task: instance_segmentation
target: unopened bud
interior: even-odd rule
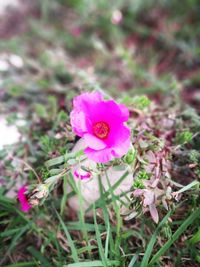
[[[39,184],[35,190],[33,192],[34,197],[38,199],[40,199],[48,196],[49,192],[48,187],[44,184]]]
[[[136,152],[134,148],[132,148],[132,149],[128,151],[128,152],[124,157],[124,162],[127,162],[125,163],[130,164],[134,162],[136,156]]]
[[[40,200],[44,199],[48,196],[49,192],[48,186],[47,186],[44,184],[39,184],[32,192],[30,195],[29,193],[28,200],[31,205],[31,206],[35,206],[39,205],[40,201]]]

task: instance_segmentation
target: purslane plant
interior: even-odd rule
[[[128,201],[129,208],[120,212],[126,221],[136,216],[149,212],[153,220],[158,224],[159,218],[158,206],[163,206],[167,211],[173,203],[181,198],[181,192],[184,192],[189,189],[179,191],[176,186],[184,188],[184,187],[171,179],[172,163],[172,156],[179,147],[176,143],[178,131],[176,121],[176,114],[181,111],[176,109],[172,109],[168,112],[164,109],[152,103],[144,96],[133,98],[133,100],[125,98],[120,104],[111,99],[104,99],[104,95],[99,92],[86,92],[76,97],[73,102],[73,109],[70,115],[71,121],[72,131],[81,138],[83,145],[79,151],[75,151],[49,160],[45,164],[51,176],[37,186],[33,185],[29,187],[29,194],[25,190],[20,192],[18,198],[22,206],[22,210],[27,211],[33,206],[40,204],[48,197],[50,191],[53,190],[60,180],[62,178],[70,173],[76,183],[79,179],[84,188],[85,180],[90,194],[94,194],[91,187],[95,184],[88,182],[97,177],[104,179],[107,171],[111,173],[113,177],[107,177],[108,182],[118,177],[114,171],[121,170],[122,177],[127,169],[128,175],[132,177],[125,189],[119,191]],[[27,209],[23,208],[25,204],[29,205]],[[96,200],[96,196],[94,196],[94,203]],[[96,187],[99,186],[97,181]],[[109,184],[113,185],[113,181]],[[118,185],[120,187],[120,181]]]

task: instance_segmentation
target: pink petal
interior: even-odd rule
[[[89,126],[90,123],[89,122],[86,118],[85,114],[81,111],[79,111],[73,110],[70,115],[70,120],[72,127],[73,130],[77,135],[82,137],[85,132],[87,132],[90,127]]]
[[[114,147],[127,141],[130,145],[130,137],[131,133],[130,129],[126,126],[125,126],[123,122],[117,121],[119,122],[112,122],[109,124],[110,128],[110,132],[108,138],[104,141],[106,142],[108,146],[112,146]]]
[[[31,207],[28,203],[24,203],[22,204],[21,205],[21,210],[26,213],[31,209]]]
[[[155,223],[158,223],[159,219],[158,212],[156,208],[155,204],[153,204],[149,206],[149,209],[151,216]]]
[[[130,138],[130,129],[126,128],[128,127],[123,126],[121,131],[121,136],[118,136],[118,144],[116,144],[113,148],[113,155],[116,157],[121,157],[127,153],[130,148],[131,143]],[[115,135],[115,140],[117,140],[116,136]]]
[[[80,173],[76,170],[75,169],[74,174],[76,177],[81,179],[81,180],[90,178],[91,177],[91,173],[87,172],[84,173],[86,174],[82,174]]]
[[[101,163],[105,163],[111,160],[115,157],[121,157],[127,153],[130,147],[130,131],[127,127],[123,126],[118,128],[122,130],[121,131],[111,134],[111,136],[106,140],[104,140],[104,145],[106,144],[103,149],[99,149],[99,148],[101,144],[103,148],[103,144],[98,143],[96,147],[95,146],[91,141],[88,147],[85,151],[88,157],[89,158],[97,162]],[[91,143],[93,147],[93,149],[92,150]],[[115,143],[115,145],[112,144]]]
[[[100,139],[91,134],[87,133],[88,134],[84,134],[83,138],[84,138],[86,145],[90,148],[96,150],[100,150],[105,148],[106,146],[106,144]]]
[[[120,109],[119,109],[118,105],[115,101],[111,100],[106,100],[108,101],[103,100],[102,101],[96,102],[92,102],[90,106],[87,106],[87,112],[89,112],[89,116],[92,122],[95,123],[101,121],[107,122],[110,126],[118,124],[123,122]]]
[[[97,151],[90,148],[86,148],[85,151],[84,151],[88,158],[96,162],[101,163],[105,163],[109,161],[114,158],[113,157],[112,150],[109,148],[107,148]]]
[[[21,206],[21,210],[24,212],[28,212],[31,208],[31,206],[28,202],[27,198],[25,194],[27,192],[27,188],[26,186],[22,186],[19,190],[17,196],[17,197],[19,201]]]
[[[87,105],[90,104],[94,104],[95,102],[99,102],[103,100],[103,96],[100,92],[96,91],[97,92],[93,92],[89,93],[90,92],[83,93],[80,95],[74,98],[73,103],[74,108],[79,108],[77,109],[83,110],[87,109]]]
[[[119,138],[118,141],[119,143],[114,147],[112,147],[112,144],[110,147],[108,146],[102,149],[98,150],[97,149],[98,146],[96,148],[94,144],[93,145],[94,149],[91,148],[91,143],[88,148],[86,148],[84,152],[85,152],[88,157],[96,162],[103,163],[105,163],[111,160],[116,157],[121,157],[127,153],[130,147],[130,139],[128,138],[124,143],[120,143],[121,141]],[[99,144],[98,144],[97,145],[101,145]]]
[[[122,104],[118,104],[119,107],[121,111],[123,121],[125,122],[126,121],[129,119],[129,112],[128,108],[124,105]]]

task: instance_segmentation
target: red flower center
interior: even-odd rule
[[[105,122],[98,122],[94,124],[93,127],[93,132],[95,136],[101,139],[106,139],[108,135],[110,130],[109,125]]]

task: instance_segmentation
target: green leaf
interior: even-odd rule
[[[101,262],[103,261],[96,260],[94,261],[89,261],[77,263],[69,264],[62,267],[105,267],[105,265]],[[112,260],[114,261],[108,261],[106,262],[107,266],[111,266],[111,267],[115,266],[119,266],[120,262],[119,264],[119,261],[118,261]]]
[[[62,217],[63,214],[66,206],[67,198],[67,179],[66,174],[63,178],[63,195],[61,200],[60,213]]]
[[[75,222],[68,222],[67,225],[68,229],[71,230],[82,230],[82,224],[78,221],[79,222],[73,221]],[[94,224],[86,223],[85,224],[86,230],[89,232],[95,232],[95,228]],[[105,225],[100,225],[98,226],[101,231],[105,231],[106,229]],[[113,231],[116,229],[113,227],[110,229]]]
[[[40,118],[46,118],[47,116],[47,112],[45,106],[39,103],[35,104],[35,110],[37,114]]]
[[[8,253],[10,252],[15,248],[18,241],[21,237],[22,236],[24,235],[26,231],[28,231],[31,226],[31,224],[29,223],[25,225],[25,226],[21,228],[21,230],[16,233],[16,234],[13,238],[11,243],[7,251]]]
[[[122,182],[127,176],[129,173],[127,170],[117,181],[114,185],[111,186],[113,187],[108,188],[110,189],[103,193],[103,195],[96,201],[95,202],[95,206],[97,207],[99,204],[100,203],[102,202],[102,196],[105,200],[110,194],[111,196],[114,191]],[[90,206],[86,211],[86,213],[92,209],[92,205],[90,205]]]
[[[10,86],[8,88],[8,94],[9,94],[14,97],[17,97],[22,96],[25,90],[25,88],[20,85],[14,84],[16,85]]]
[[[150,257],[153,250],[154,245],[157,239],[158,234],[162,226],[166,223],[172,212],[173,211],[169,211],[167,214],[159,224],[156,229],[150,240],[145,252],[144,256],[142,260],[141,265],[140,267],[145,267],[149,266],[148,263]]]
[[[192,132],[188,131],[185,131],[181,133],[177,133],[176,137],[175,138],[176,142],[181,145],[182,145],[191,141],[193,136]]]
[[[99,230],[96,217],[95,206],[93,206],[94,221],[95,227],[96,237],[98,245],[99,253],[103,264],[102,266],[106,267],[108,266],[107,263],[103,247],[101,239],[100,231]]]
[[[129,267],[134,267],[135,264],[138,258],[138,254],[135,254],[132,258],[128,266]]]
[[[64,155],[51,159],[45,162],[45,166],[48,168],[52,167],[52,166],[61,164],[66,162],[70,160],[71,159],[76,159],[74,158],[79,157],[83,155],[84,154],[82,149],[81,151],[79,151],[75,153],[67,153]]]
[[[23,227],[19,227],[21,228],[12,229],[5,231],[4,230],[1,234],[0,232],[0,237],[10,237],[11,236],[17,232],[18,232],[23,229]]]
[[[73,257],[74,262],[79,262],[78,253],[70,234],[65,224],[60,216],[57,212],[58,211],[55,211],[57,216],[64,231],[66,236],[69,243],[69,245],[71,249],[72,255],[72,259]]]
[[[200,229],[195,233],[197,234],[194,234],[192,238],[189,239],[188,243],[193,244],[195,244],[199,242],[200,240]]]
[[[50,267],[52,266],[50,262],[45,258],[47,257],[45,257],[38,251],[33,247],[31,246],[32,247],[28,247],[27,249],[29,252],[30,253],[34,256],[34,258],[38,260],[42,266],[46,267]]]
[[[53,166],[56,165],[60,164],[64,162],[65,158],[64,156],[60,156],[49,160],[45,162],[45,166],[48,168]]]
[[[132,98],[128,96],[125,97],[122,102],[126,105],[130,105],[137,109],[143,110],[143,109],[147,108],[150,104],[151,102],[149,98],[145,95],[140,95],[142,96],[136,96]]]
[[[200,184],[199,181],[192,181],[192,182],[180,189],[179,191],[175,192],[175,193],[179,194],[177,193],[182,193],[190,189],[195,186],[196,186]]]

